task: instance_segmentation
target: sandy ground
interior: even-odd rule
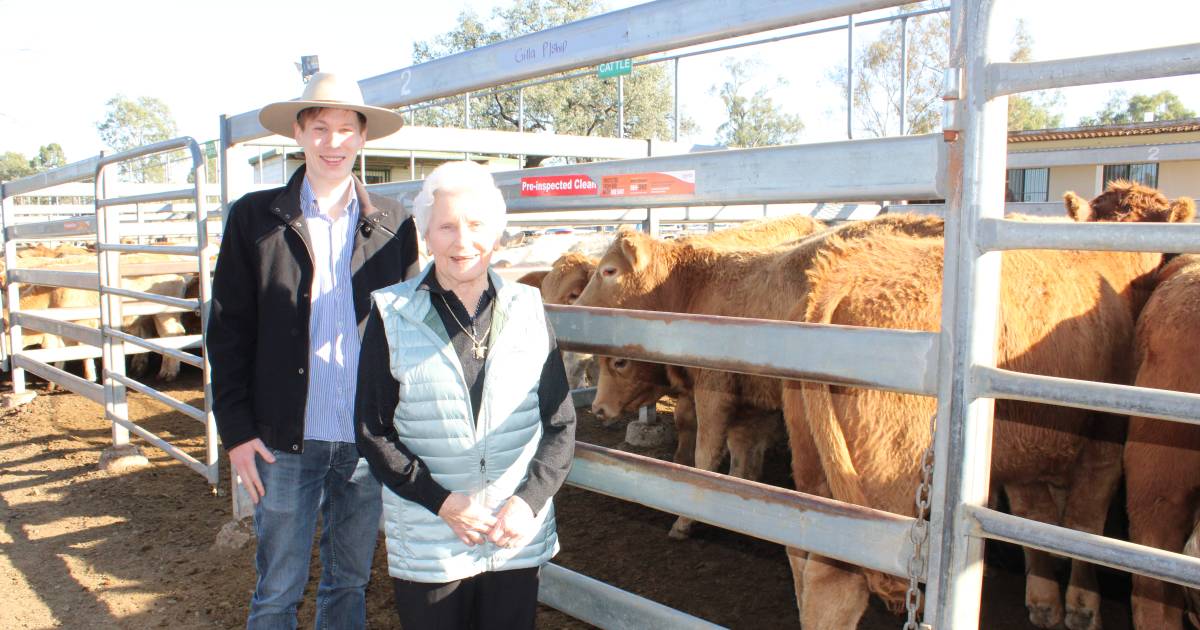
[[[100,452],[112,440],[99,406],[69,393],[39,395],[30,405],[0,415],[0,629],[37,628],[242,628],[253,583],[253,546],[225,553],[212,546],[218,531],[230,518],[230,498],[213,494],[202,478],[153,447],[145,447],[149,467],[120,474],[101,473],[97,467]],[[797,627],[789,567],[781,547],[703,525],[692,540],[675,542],[665,536],[674,516],[568,487],[557,497],[563,550],[556,563],[731,628]],[[998,546],[990,551],[983,628],[1030,628],[1024,618],[1019,550]],[[193,421],[141,396],[131,396],[131,414],[147,427],[199,455],[202,449],[201,428]],[[368,597],[368,615],[373,628],[397,628],[381,544]],[[1128,577],[1107,571],[1101,575],[1108,592],[1104,623],[1111,630],[1128,627]],[[602,429],[589,414],[580,413],[580,440],[622,448],[622,429]],[[180,382],[161,387],[197,405],[200,397],[196,372],[186,370]],[[767,482],[788,485],[786,449],[780,447],[768,459]],[[898,628],[903,622],[874,602],[861,628]],[[539,614],[539,628],[587,627],[545,607]],[[313,579],[300,612],[303,625],[312,625]],[[640,452],[669,458],[669,448]]]

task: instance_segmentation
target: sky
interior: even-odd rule
[[[411,65],[412,44],[453,29],[462,10],[487,15],[504,0],[442,0],[431,2],[361,0],[349,5],[311,0],[167,2],[160,0],[56,0],[0,0],[0,22],[6,26],[0,45],[0,64],[7,82],[0,98],[0,153],[13,150],[31,157],[41,145],[58,142],[70,161],[85,159],[104,149],[95,128],[113,95],[158,97],[169,106],[181,133],[204,141],[218,136],[218,117],[250,111],[272,101],[295,98],[303,88],[294,65],[302,54],[319,54],[322,68],[362,79]],[[711,88],[722,79],[721,62],[728,57],[759,59],[757,80],[764,85],[780,110],[800,115],[805,125],[802,142],[845,138],[844,92],[828,78],[829,72],[845,62],[846,44],[844,31],[685,59],[680,63],[680,94],[684,114],[697,122],[698,132],[686,141],[710,144],[725,114]],[[1200,0],[1001,0],[1006,25],[1023,17],[1033,38],[1035,59],[1049,59],[1199,42]],[[1190,109],[1200,111],[1200,76],[1065,89],[1062,93],[1066,126],[1101,109],[1114,89],[1143,94],[1172,89]],[[606,7],[614,10],[638,4],[635,0],[607,0]],[[857,28],[859,41],[876,36],[882,27]],[[789,30],[809,30],[823,25],[815,24]]]

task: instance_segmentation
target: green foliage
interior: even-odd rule
[[[1062,126],[1063,114],[1055,111],[1062,106],[1062,94],[1057,91],[1042,91],[1009,96],[1008,105],[1008,131],[1015,131],[1053,128]],[[1014,37],[1014,50],[1010,57],[1013,62],[1028,62],[1033,60],[1033,41],[1027,29],[1025,21],[1021,18],[1017,24],[1016,33]]]
[[[741,148],[779,145],[796,141],[804,126],[798,115],[783,113],[768,95],[765,86],[749,97],[744,93],[756,63],[727,58],[723,64],[730,77],[720,86],[713,86],[709,91],[719,96],[728,114],[728,119],[717,128],[717,143]]]
[[[1123,91],[1111,92],[1109,102],[1095,116],[1081,118],[1079,125],[1084,126],[1141,122],[1145,120],[1164,121],[1196,117],[1196,112],[1187,108],[1173,92],[1165,90],[1153,95],[1136,94],[1131,97]]]
[[[600,13],[605,9],[599,0],[520,0],[510,6],[494,10],[489,18],[482,19],[472,11],[463,12],[455,29],[427,41],[414,43],[413,62],[419,63],[578,20]],[[593,76],[580,77],[523,88],[524,102],[523,130],[552,132],[561,134],[617,136],[618,110],[617,78],[600,80]],[[672,88],[666,69],[662,64],[636,66],[631,76],[624,77],[624,137],[671,139],[672,135]],[[520,120],[518,91],[510,91],[473,96],[470,100],[470,127],[516,131]],[[416,125],[464,127],[464,99],[460,97],[440,105],[415,111],[413,121]],[[683,120],[680,133],[691,132],[696,127],[691,121]],[[541,160],[535,157],[530,160],[532,166]]]
[[[30,160],[30,166],[35,170],[39,172],[63,166],[67,163],[63,149],[58,143],[50,143],[39,148],[38,155]]]
[[[135,100],[118,94],[107,102],[105,118],[95,124],[102,141],[115,151],[122,151],[173,138],[177,133],[176,125],[167,105],[159,99],[152,97],[140,97]],[[166,157],[158,155],[121,164],[120,172],[137,182],[166,182]]]
[[[877,137],[899,132],[901,89],[901,21],[895,21],[885,27],[879,38],[856,51],[854,62],[853,89],[851,95],[855,126]],[[949,13],[944,12],[907,19],[907,84],[905,90],[905,134],[922,134],[936,131],[940,124],[940,90],[943,70],[948,64]],[[847,70],[843,67],[829,72],[829,79],[846,88]],[[923,8],[945,6],[945,0],[938,0],[922,7],[918,2],[898,8],[901,13]]]
[[[35,172],[28,159],[21,153],[9,151],[0,156],[0,181],[12,181],[33,174]]]

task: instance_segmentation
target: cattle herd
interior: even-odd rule
[[[546,303],[755,318],[924,331],[939,330],[944,242],[942,220],[930,216],[884,215],[876,219],[833,227],[799,216],[758,222],[710,235],[666,241],[622,230],[599,260],[569,253],[543,275],[522,280],[539,285]],[[728,453],[730,474],[754,480],[760,474],[768,444],[786,434],[796,490],[911,516],[936,402],[930,397],[601,357],[593,413],[604,420],[670,395],[676,397],[677,462],[715,471]],[[1017,250],[1003,253],[997,366],[1017,372],[1200,393],[1188,363],[1200,354],[1200,256],[1171,257],[1152,253]],[[1003,493],[1012,514],[1099,535],[1124,472],[1132,542],[1200,556],[1197,513],[1200,484],[1200,427],[1144,418],[1124,418],[1077,409],[1005,400],[996,401],[991,478],[994,498]],[[854,628],[873,593],[895,612],[903,611],[906,581],[788,548],[801,624],[806,628]],[[1065,596],[1054,574],[1054,558],[1043,552],[1027,549],[1025,603],[1034,626],[1101,629],[1100,596],[1092,565],[1073,560]],[[1091,203],[1068,192],[1062,221],[1189,222],[1196,211],[1192,199],[1169,200],[1156,190],[1128,182],[1114,182]],[[1135,575],[1132,602],[1134,624],[1138,629],[1182,628],[1184,615],[1200,598],[1174,585]],[[670,530],[673,538],[687,538],[692,523],[681,517]],[[795,349],[819,355],[828,349]]]
[[[545,303],[740,317],[937,332],[942,298],[943,222],[937,217],[900,214],[831,227],[802,215],[766,220],[711,234],[668,241],[622,230],[599,259],[567,253],[548,270],[521,279],[540,287]],[[920,458],[931,441],[932,398],[863,388],[795,381],[597,356],[588,377],[588,361],[569,361],[573,382],[589,379],[598,385],[592,411],[606,421],[667,396],[675,397],[676,462],[715,471],[728,453],[730,475],[757,480],[770,444],[786,437],[796,490],[906,515],[915,515],[913,494],[921,479]],[[1003,253],[997,366],[1025,373],[1200,393],[1189,364],[1200,352],[1200,256],[1118,252],[1016,250]],[[1111,502],[1124,475],[1131,541],[1200,557],[1200,427],[1145,418],[1122,418],[1075,409],[1004,400],[996,402],[991,477],[994,498],[1003,493],[1013,514],[1094,534],[1102,533]],[[907,581],[788,548],[801,624],[808,629],[855,627],[873,593],[895,612],[902,611]],[[1101,629],[1100,596],[1092,566],[1074,560],[1064,596],[1054,574],[1053,557],[1027,549],[1025,603],[1034,626]],[[1194,218],[1194,203],[1186,197],[1171,201],[1157,191],[1129,182],[1114,182],[1091,203],[1067,192],[1063,221],[1186,222]],[[1199,627],[1200,597],[1172,584],[1134,575],[1132,609],[1137,629],[1182,628],[1185,614]],[[30,285],[21,290],[21,310],[97,306],[96,292]],[[199,324],[173,312],[125,319],[125,330],[143,336],[184,334]],[[195,280],[179,273],[124,278],[125,287],[177,297],[195,293]],[[68,247],[23,249],[20,266],[48,268],[96,260],[93,253]],[[24,344],[62,347],[59,337],[31,331],[24,334]],[[668,535],[687,539],[693,522],[680,517]],[[165,359],[158,377],[171,381],[178,374],[178,361]],[[130,371],[145,370],[143,353]],[[795,349],[820,356],[827,348]]]

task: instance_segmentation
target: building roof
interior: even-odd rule
[[[1195,132],[1200,130],[1200,117],[1176,120],[1062,128],[1008,132],[1009,143],[1099,138],[1110,137],[1148,135],[1168,133]]]

